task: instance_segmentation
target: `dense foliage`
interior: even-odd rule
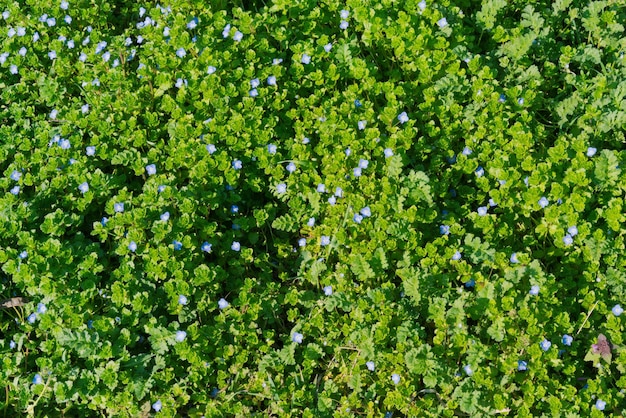
[[[624,129],[626,125],[626,6],[623,1],[458,1],[332,0],[178,1],[167,4],[85,0],[50,2],[24,0],[0,4],[0,260],[2,268],[0,322],[1,384],[0,411],[6,416],[390,416],[597,416],[626,414],[626,361],[621,303],[626,304]]]

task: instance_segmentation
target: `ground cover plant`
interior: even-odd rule
[[[311,0],[134,2],[85,0],[52,2],[0,1],[0,264],[0,387],[0,411],[3,416],[307,416],[620,416],[626,413],[626,364],[623,308],[626,292],[624,226],[626,91],[624,1],[472,1]]]

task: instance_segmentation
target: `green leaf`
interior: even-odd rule
[[[375,274],[367,261],[361,254],[355,254],[350,257],[350,267],[352,272],[361,280],[365,280],[373,278]]]

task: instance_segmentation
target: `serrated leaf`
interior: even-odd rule
[[[272,228],[282,231],[289,232],[295,232],[299,230],[299,225],[298,221],[295,216],[290,214],[286,214],[276,218],[272,223]]]
[[[376,275],[369,264],[362,255],[358,254],[350,256],[350,266],[351,270],[358,278],[362,280],[366,280],[374,277]]]

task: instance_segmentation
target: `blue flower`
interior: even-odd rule
[[[267,145],[268,153],[273,154],[275,154],[277,151],[277,146],[274,144],[269,144]]]
[[[384,150],[384,154],[386,158],[388,158],[394,155],[393,150],[391,148],[387,148]]]
[[[283,59],[281,58],[274,58],[272,62],[272,65],[280,65],[283,61]]]
[[[360,177],[362,174],[362,169],[359,167],[357,167],[353,169],[353,173],[354,177]]]
[[[223,38],[227,38],[228,37],[230,32],[231,26],[230,24],[227,24],[224,28],[222,32]]]
[[[606,402],[600,399],[598,399],[595,404],[595,408],[601,411],[603,411],[604,410],[606,406]]]
[[[191,30],[192,30],[198,26],[196,25],[200,22],[199,21],[197,17],[194,17],[189,23],[188,21],[187,28]]]
[[[43,380],[40,374],[36,374],[33,379],[32,382],[32,383],[36,385],[43,384]]]
[[[287,165],[286,170],[290,173],[291,173],[295,172],[296,168],[296,165],[292,162]]]
[[[571,345],[573,341],[573,337],[567,334],[566,334],[562,336],[562,343],[567,346],[571,346]]]
[[[78,187],[79,191],[80,191],[84,194],[89,190],[89,186],[87,182],[82,182]]]
[[[567,233],[573,237],[577,235],[578,233],[578,231],[577,226],[570,226],[567,231],[569,232]]]
[[[233,40],[235,40],[237,42],[241,41],[243,37],[243,33],[237,30],[233,36]]]
[[[409,118],[406,112],[403,112],[399,114],[397,118],[400,123],[403,124],[409,121]]]
[[[303,336],[301,333],[295,332],[294,332],[291,337],[292,341],[298,344],[301,344],[303,340]]]
[[[374,371],[375,369],[375,363],[373,361],[369,361],[366,363],[366,367],[367,367],[369,371]]]
[[[519,263],[519,261],[515,252],[510,256],[510,262],[514,264]]]
[[[162,402],[159,400],[156,401],[156,402],[152,404],[152,409],[153,407],[154,411],[159,412],[162,408]]]
[[[363,169],[367,169],[369,164],[369,161],[364,159],[360,159],[359,162],[358,166]]]
[[[457,261],[461,259],[462,258],[462,254],[458,251],[457,250],[451,258],[451,260]]]
[[[345,20],[346,19],[349,17],[349,11],[344,9],[340,11],[340,17]]]
[[[597,148],[592,147],[588,147],[586,154],[588,157],[592,157],[596,154],[597,150]]]
[[[212,66],[208,66],[207,73],[208,74],[212,74],[216,72],[216,67]]]
[[[157,189],[158,193],[159,193],[163,192],[166,188],[166,186],[164,185],[159,185]]]
[[[468,147],[465,147],[462,152],[462,155],[467,156],[471,155],[472,154],[472,150]]]
[[[473,375],[473,371],[470,366],[471,365],[465,365],[464,368],[465,373],[469,376],[471,376]]]
[[[231,246],[231,249],[234,251],[240,251],[240,243],[235,241],[234,241]]]
[[[279,183],[276,187],[277,192],[280,194],[281,194],[285,193],[287,189],[287,185],[284,183]]]
[[[237,205],[231,205],[230,212],[234,214],[239,212],[239,209]]]
[[[178,251],[182,249],[183,245],[180,241],[174,240],[173,239],[172,245],[173,243],[174,250]]]
[[[470,279],[469,281],[464,284],[467,289],[475,287],[475,281],[474,279]]]
[[[107,221],[108,223],[108,219],[107,217],[103,217],[101,220],[101,224],[103,227],[106,226]]]
[[[10,67],[9,72],[10,70],[11,74],[15,74],[14,75],[18,74],[18,67],[14,64],[13,63]]]
[[[228,307],[229,305],[229,303],[225,300],[227,299],[221,298],[218,302],[218,308],[222,310]]]
[[[364,130],[367,124],[367,121],[365,120],[362,120],[358,121],[358,129],[360,130]]]
[[[27,251],[23,251],[19,254],[19,258],[22,259],[23,259],[27,258],[28,254],[28,252]]]
[[[438,26],[441,28],[447,27],[448,23],[446,19],[447,18],[441,18],[441,19],[437,21]]]
[[[315,225],[316,218],[312,217],[307,221],[307,226],[312,227]]]
[[[333,286],[327,285],[329,286],[325,286],[323,289],[325,295],[328,296],[332,295],[333,292],[332,287]]]
[[[506,100],[506,96],[503,94],[501,94],[498,101],[501,103],[504,103]]]
[[[38,303],[37,308],[37,313],[42,314],[46,313],[47,312],[47,308],[45,304],[43,303]]]
[[[305,247],[306,245],[306,239],[304,238],[300,238],[298,241],[298,245],[301,247]]]
[[[323,193],[327,190],[325,190],[325,185],[322,183],[321,183],[317,185],[317,187],[316,191],[319,193]]]
[[[448,235],[450,232],[450,227],[447,225],[440,225],[439,230],[441,235]]]
[[[11,340],[10,343],[10,349],[12,350],[16,348],[17,347],[17,343],[16,345],[15,341]]]
[[[526,371],[527,369],[527,362],[522,360],[519,360],[518,363],[518,371]]]
[[[128,246],[128,250],[132,252],[135,252],[137,248],[137,244],[133,241],[131,241]]]
[[[301,58],[301,63],[304,64],[309,64],[311,60],[311,57],[309,55],[305,54],[303,54]]]
[[[330,237],[328,236],[322,236],[320,241],[322,246],[326,246],[330,244]]]
[[[371,215],[371,211],[368,205],[360,210],[361,215],[363,215],[365,217],[370,217]]]
[[[519,98],[518,101],[517,101],[520,106],[522,106],[524,103],[524,98]]]
[[[170,217],[170,213],[167,211],[160,215],[160,220],[166,222],[168,221]]]
[[[359,214],[355,214],[353,217],[354,222],[358,223],[359,225],[362,222],[363,218],[363,216]]]
[[[239,160],[234,160],[232,163],[232,167],[236,170],[240,170],[242,167],[242,162]]]
[[[27,319],[30,324],[34,324],[35,323],[37,319],[37,316],[34,312],[27,317]]]
[[[58,115],[58,110],[56,109],[54,109],[50,112],[49,117],[51,119],[56,119]]]
[[[535,296],[539,294],[540,288],[538,285],[533,285],[531,288],[530,293],[529,291],[530,295],[531,295]]]
[[[344,20],[340,22],[340,29],[344,30],[348,28],[349,24],[347,21]]]
[[[478,208],[477,212],[479,216],[486,216],[487,214],[487,207],[485,206],[483,206]]]
[[[257,89],[253,89],[249,91],[249,96],[252,97],[256,97],[258,96],[258,92]]]
[[[216,152],[216,148],[215,145],[211,144],[207,144],[209,145],[206,145],[206,148],[209,153],[210,154],[214,154],[212,153]]]
[[[540,343],[540,346],[543,351],[548,351],[551,346],[551,342],[549,340],[545,339]]]
[[[484,174],[484,170],[480,165],[475,171],[475,175],[478,177],[482,177]]]
[[[549,202],[547,198],[546,197],[542,197],[539,201],[538,203],[542,209],[548,206],[549,204]]]
[[[497,206],[497,204],[493,198],[490,198],[488,203],[490,204],[488,205],[492,207]]]
[[[394,373],[391,377],[392,380],[395,385],[399,384],[400,380],[401,379],[399,375]]]
[[[335,196],[331,196],[328,200],[328,203],[332,205],[335,205],[336,203],[336,198]]]
[[[178,342],[183,342],[185,339],[187,335],[185,331],[180,330],[176,332],[175,340]]]
[[[180,58],[184,58],[182,57],[186,56],[186,52],[184,48],[180,47],[176,52],[176,55]]]
[[[337,197],[343,197],[343,189],[340,187],[336,187],[334,195]]]
[[[562,240],[565,246],[569,246],[573,243],[573,239],[571,235],[570,234],[566,234],[563,238]]]
[[[114,206],[114,210],[116,213],[120,213],[124,212],[124,203],[115,203]]]
[[[332,45],[333,47],[332,43],[327,43],[329,44],[324,45],[324,49],[327,53],[331,51],[332,49]]]
[[[623,312],[623,308],[618,304],[612,308],[612,313],[616,316],[620,316]]]
[[[351,155],[351,149],[349,148],[347,148],[344,152],[347,158],[348,157]]]

